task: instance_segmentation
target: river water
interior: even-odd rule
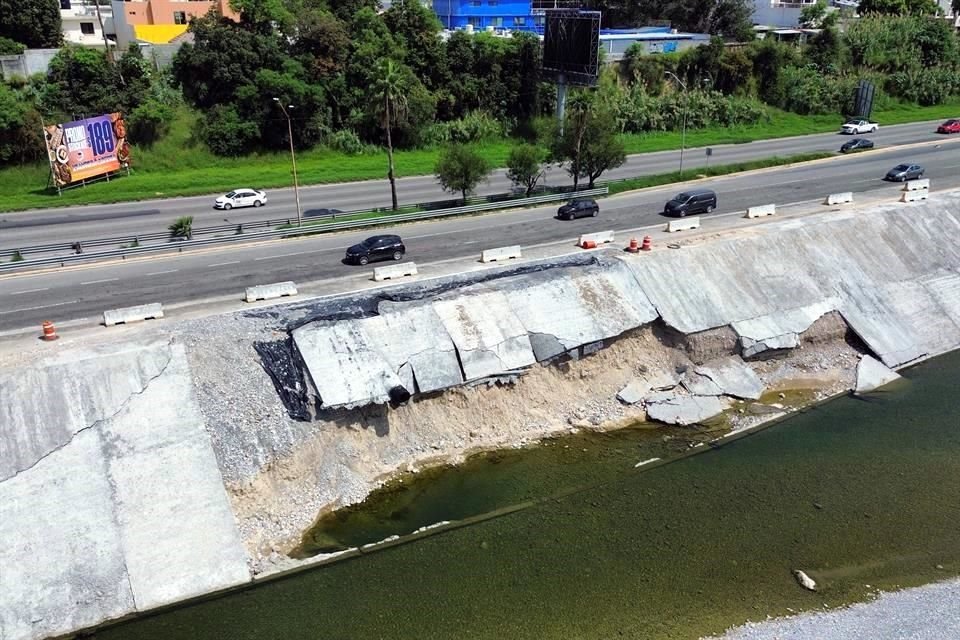
[[[960,354],[952,354],[907,370],[908,383],[866,399],[838,398],[749,436],[654,468],[633,467],[647,458],[676,456],[710,435],[683,430],[629,429],[614,433],[569,436],[535,448],[480,456],[458,469],[442,470],[389,487],[363,506],[321,522],[302,552],[340,548],[526,501],[530,506],[503,516],[346,561],[310,570],[219,598],[98,631],[95,638],[346,640],[385,639],[519,639],[698,638],[746,621],[869,599],[876,590],[916,585],[960,574],[960,365]],[[803,569],[821,585],[817,594],[800,589],[790,570]]]

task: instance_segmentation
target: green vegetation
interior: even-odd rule
[[[184,216],[176,219],[168,228],[171,233],[171,237],[176,238],[181,238],[190,239],[192,236],[192,232],[193,216]]]
[[[460,193],[464,202],[480,183],[486,180],[492,168],[489,162],[481,155],[466,145],[453,145],[442,151],[435,168],[435,172],[442,188],[446,191],[453,193]]]

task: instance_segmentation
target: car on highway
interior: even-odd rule
[[[943,123],[937,128],[937,132],[940,133],[947,134],[960,133],[960,119],[949,119]]]
[[[871,140],[863,138],[855,138],[841,145],[840,152],[843,153],[849,153],[873,149],[875,145]]]
[[[596,201],[592,199],[574,199],[558,208],[557,214],[557,218],[563,220],[571,220],[582,217],[596,217],[599,212],[599,207]]]
[[[690,214],[701,213],[711,213],[717,208],[717,196],[714,191],[707,189],[699,189],[683,192],[678,194],[664,205],[663,213],[668,216],[677,217],[683,217]]]
[[[372,236],[357,244],[353,245],[346,250],[345,262],[352,264],[366,265],[370,262],[385,260],[393,260],[397,261],[403,258],[406,250],[401,238],[396,235],[385,234]]]
[[[863,118],[853,118],[844,123],[841,128],[842,133],[850,135],[868,133],[875,133],[878,129],[878,124]]]
[[[246,188],[235,189],[224,195],[215,199],[214,208],[219,209],[229,210],[233,208],[248,207],[259,207],[267,203],[267,196],[264,191]]]
[[[915,164],[908,164],[904,163],[898,165],[893,168],[884,176],[884,180],[891,181],[897,181],[901,182],[916,179],[922,178],[925,170],[922,166]]]

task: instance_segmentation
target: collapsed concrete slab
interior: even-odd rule
[[[868,393],[902,378],[900,375],[893,371],[871,356],[867,355],[863,355],[858,364],[856,382],[855,393],[859,394]]]
[[[683,385],[691,394],[705,396],[715,396],[726,395],[746,399],[759,399],[764,390],[764,385],[753,369],[745,363],[738,357],[731,357],[697,367],[694,371],[686,373],[681,381]]]
[[[48,406],[43,416],[52,432],[71,435],[0,483],[0,636],[12,640],[36,639],[61,635],[134,612],[145,610],[250,580],[246,559],[209,438],[195,400],[184,349],[177,345],[157,344],[146,348],[126,349],[113,354],[82,352],[32,370],[30,378],[39,385],[33,394],[3,395],[7,410],[3,425],[10,433],[31,432],[33,402]],[[0,375],[0,390],[15,389],[20,374]],[[56,404],[78,388],[102,391],[76,397],[73,403]],[[82,370],[89,376],[81,382],[73,375]]]
[[[701,396],[681,394],[676,392],[662,392],[648,396],[645,401],[648,418],[659,422],[684,426],[701,423],[722,413],[726,406],[717,396]]]
[[[826,314],[839,308],[840,300],[835,296],[808,306],[780,311],[767,315],[734,322],[730,324],[739,337],[741,355],[745,358],[751,358],[766,352],[799,347],[800,334],[807,330],[820,318]]]
[[[681,379],[677,374],[667,371],[655,371],[646,373],[643,377],[634,379],[618,392],[617,396],[620,401],[626,404],[637,404],[653,392],[671,389],[678,385]]]

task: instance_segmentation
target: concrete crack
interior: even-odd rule
[[[77,430],[62,444],[57,446],[41,456],[31,464],[9,476],[0,479],[1,483],[15,478],[21,474],[29,471],[38,465],[47,458],[71,444],[79,434],[94,428],[114,418],[124,410],[134,398],[143,394],[148,389],[152,382],[163,375],[173,360],[172,347],[173,339],[167,342],[168,357],[157,374],[150,377],[145,381],[140,390],[132,392],[113,413]]]

